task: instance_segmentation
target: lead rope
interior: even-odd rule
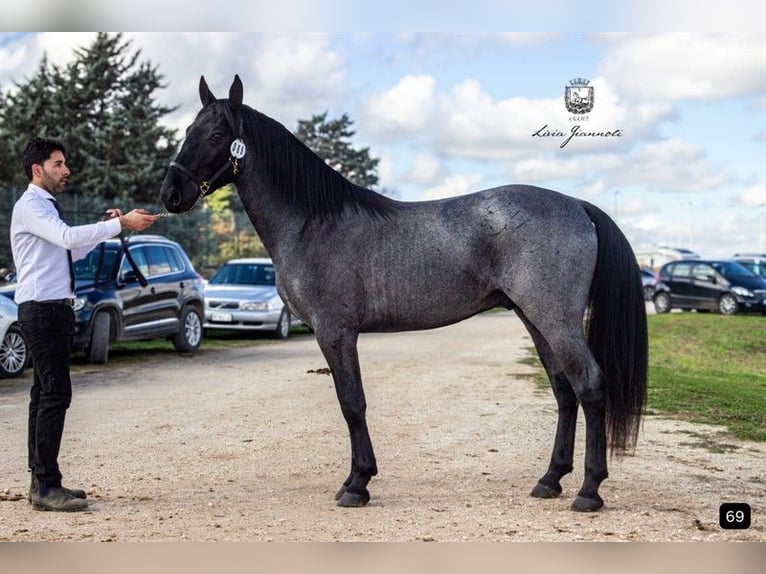
[[[197,197],[193,205],[187,210],[183,212],[179,213],[171,213],[166,210],[161,212],[151,214],[157,217],[164,218],[174,216],[179,216],[190,215],[204,197],[205,193],[201,190]]]

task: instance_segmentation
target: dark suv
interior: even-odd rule
[[[124,239],[115,238],[101,243],[82,259],[75,262],[76,294],[75,304],[76,328],[73,343],[73,350],[84,350],[90,363],[103,363],[107,362],[109,345],[114,342],[165,337],[171,339],[178,352],[195,352],[202,342],[202,319],[204,312],[204,291],[202,281],[183,249],[176,243],[160,235],[134,235]]]
[[[766,313],[766,280],[756,275],[739,263],[732,260],[697,260],[676,261],[665,264],[660,271],[653,299],[657,313],[667,313],[673,308],[686,310],[695,309],[704,311],[717,310],[724,314],[729,315],[742,311]]]

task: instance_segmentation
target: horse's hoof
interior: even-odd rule
[[[345,490],[337,500],[337,506],[346,507],[363,507],[369,502],[370,498],[369,492],[365,489],[362,493],[356,493]]]
[[[593,512],[598,510],[603,507],[603,499],[599,496],[595,494],[595,498],[587,498],[580,495],[577,495],[571,506],[571,510],[579,512]]]
[[[534,497],[539,498],[557,498],[561,494],[562,490],[561,486],[559,485],[552,486],[538,482],[530,494]]]
[[[334,499],[335,501],[339,501],[343,495],[347,490],[347,488],[344,484],[336,493]]]

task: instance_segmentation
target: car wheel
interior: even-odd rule
[[[672,302],[669,294],[663,291],[655,294],[653,301],[654,303],[655,309],[658,314],[667,313],[672,309]]]
[[[653,286],[649,285],[645,285],[643,288],[644,296],[645,301],[652,301],[653,296],[655,290]]]
[[[176,351],[184,353],[193,353],[200,347],[203,335],[202,320],[200,313],[194,306],[186,306],[182,312],[180,323],[181,327],[180,331],[173,336],[172,341]]]
[[[111,316],[106,312],[100,312],[95,317],[91,334],[90,344],[87,353],[87,359],[89,363],[101,364],[105,364],[108,359],[111,321]]]
[[[21,330],[17,325],[11,325],[6,332],[0,344],[0,375],[5,378],[12,378],[20,376],[27,366],[29,354],[27,346]]]
[[[279,339],[286,339],[289,337],[291,325],[291,319],[289,311],[285,306],[282,311],[278,322],[277,327],[274,332],[274,336]]]
[[[736,299],[733,295],[729,293],[724,293],[719,300],[719,310],[721,314],[728,315],[732,315],[738,312],[738,304]]]

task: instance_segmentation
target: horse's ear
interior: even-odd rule
[[[238,75],[235,75],[234,80],[230,88],[229,95],[229,102],[235,109],[241,106],[243,98],[243,86],[241,81]]]
[[[200,99],[203,107],[217,100],[216,98],[212,93],[209,88],[203,76],[201,76],[199,88]]]

